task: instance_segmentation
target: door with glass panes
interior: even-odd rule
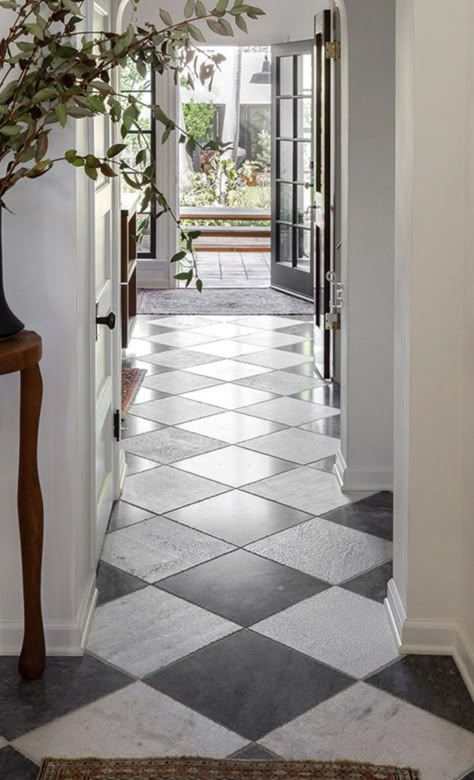
[[[272,127],[273,149],[272,214],[272,252],[271,287],[314,301],[313,225],[312,214],[314,177],[313,148],[313,61],[314,40],[272,46]]]

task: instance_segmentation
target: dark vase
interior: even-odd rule
[[[3,208],[0,206],[0,339],[4,339],[16,335],[24,329],[24,325],[14,314],[9,307],[5,297],[3,282],[3,257],[2,224]]]

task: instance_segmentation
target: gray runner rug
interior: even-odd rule
[[[315,307],[309,302],[268,288],[269,289],[204,289],[201,294],[196,290],[173,290],[139,289],[138,294],[138,313],[148,315],[170,315],[174,314],[199,315],[225,315],[229,314],[244,315],[312,315]]]

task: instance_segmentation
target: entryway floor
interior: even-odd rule
[[[398,657],[383,603],[392,566],[392,503],[390,494],[343,496],[332,473],[339,433],[338,392],[313,373],[312,323],[302,317],[140,317],[135,334],[135,364],[149,372],[123,431],[129,469],[122,501],[115,507],[98,572],[99,601],[84,659],[49,659],[45,679],[33,684],[19,683],[13,658],[0,662],[0,778],[33,780],[42,756],[140,756],[195,754],[213,757],[346,759],[419,767],[422,780],[474,779],[474,706],[451,658]]]
[[[197,263],[200,277],[203,281],[206,289],[221,288],[268,288],[270,284],[270,253],[263,251],[235,251],[221,252],[215,251],[211,252],[197,252]]]

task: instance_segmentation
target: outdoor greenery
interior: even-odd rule
[[[215,120],[217,109],[215,105],[211,103],[197,103],[193,97],[188,103],[183,104],[183,111],[185,123],[185,129],[189,137],[198,142],[205,142],[211,138]]]
[[[201,0],[185,0],[183,20],[175,21],[167,10],[159,9],[161,28],[147,22],[143,27],[133,21],[123,33],[86,30],[85,23],[86,0],[0,0],[0,8],[12,12],[12,22],[6,37],[0,40],[0,207],[7,207],[7,193],[21,180],[38,178],[48,173],[55,165],[64,162],[81,169],[92,180],[121,174],[130,187],[143,192],[142,212],[154,197],[158,215],[172,211],[157,182],[153,161],[146,148],[140,148],[132,159],[124,154],[127,147],[125,140],[130,132],[140,133],[141,96],[129,92],[123,95],[117,85],[116,68],[132,60],[141,76],[151,68],[159,75],[172,71],[177,83],[183,75],[191,88],[197,78],[203,83],[211,82],[223,55],[205,55],[195,47],[205,41],[203,26],[221,36],[233,36],[235,27],[247,31],[247,21],[258,19],[264,11],[241,0],[216,0],[212,9]],[[49,138],[53,129],[66,126],[71,121],[97,117],[106,116],[119,130],[121,142],[113,144],[102,158],[91,153],[81,155],[73,148],[56,157],[49,154]],[[153,120],[160,126],[163,144],[174,133],[178,133],[180,142],[185,143],[189,154],[193,153],[197,142],[165,114],[159,105],[153,105],[152,110]],[[197,277],[193,246],[194,233],[181,229],[183,250],[171,260],[178,263],[190,255],[189,267],[177,276],[189,285],[196,276],[197,289],[202,289],[202,281]],[[207,148],[219,152],[219,144],[209,141]]]

